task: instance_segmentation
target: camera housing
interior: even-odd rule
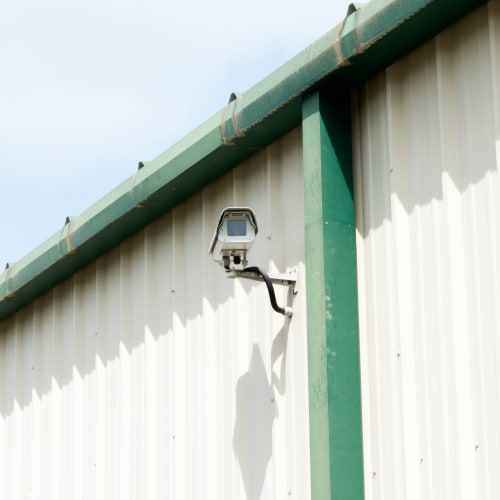
[[[222,211],[219,222],[213,236],[209,251],[213,259],[221,264],[225,271],[242,270],[247,264],[247,253],[251,247],[255,239],[258,229],[257,223],[254,211],[250,208],[246,207],[228,207]]]

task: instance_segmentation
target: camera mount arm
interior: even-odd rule
[[[282,307],[277,304],[276,295],[272,284],[284,285],[283,286],[293,287],[293,293],[296,293],[297,270],[295,269],[287,274],[268,274],[260,268],[256,266],[252,266],[242,269],[244,270],[234,270],[227,273],[227,278],[244,278],[264,282],[268,290],[270,300],[272,308],[277,312],[287,317],[291,317],[293,313],[293,309],[288,306]]]

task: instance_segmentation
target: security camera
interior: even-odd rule
[[[246,207],[228,207],[222,211],[218,225],[213,236],[209,251],[215,261],[221,264],[225,271],[243,270],[247,263],[247,253],[251,247],[255,239],[258,229],[257,223],[254,211],[250,208]]]
[[[223,210],[209,248],[209,253],[215,261],[219,262],[226,272],[226,276],[230,278],[245,278],[264,282],[267,287],[272,308],[277,312],[290,318],[294,312],[290,306],[280,307],[276,300],[273,284],[288,286],[290,292],[296,293],[297,271],[296,269],[285,275],[279,274],[271,275],[257,266],[247,267],[247,253],[251,247],[258,231],[257,223],[254,211],[247,207],[230,207]]]

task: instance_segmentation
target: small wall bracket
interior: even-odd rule
[[[287,286],[293,289],[293,293],[297,295],[297,288],[298,270],[294,268],[287,273],[268,273],[268,276],[271,282],[275,285]],[[264,280],[260,274],[253,272],[248,272],[236,270],[233,270],[226,273],[228,278],[234,279],[237,278],[243,278],[263,282]]]
[[[273,286],[275,284],[289,287],[289,296],[290,298],[290,293],[295,294],[297,293],[296,287],[298,270],[294,269],[285,274],[269,274],[256,267],[250,267],[243,270],[234,270],[227,272],[227,277],[232,279],[237,278],[244,278],[264,282],[267,287],[272,307],[277,312],[289,318],[293,315],[293,309],[288,306],[282,307],[277,304]]]

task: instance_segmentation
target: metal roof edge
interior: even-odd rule
[[[487,0],[373,0],[364,6],[353,5],[344,21],[239,97],[233,94],[225,107],[177,143],[141,168],[107,195],[77,217],[68,219],[61,230],[0,274],[0,320],[4,319],[83,267],[239,163],[300,123],[302,95],[325,82],[353,86],[357,80],[386,66],[404,50],[409,50]],[[395,45],[394,38],[403,42]]]

